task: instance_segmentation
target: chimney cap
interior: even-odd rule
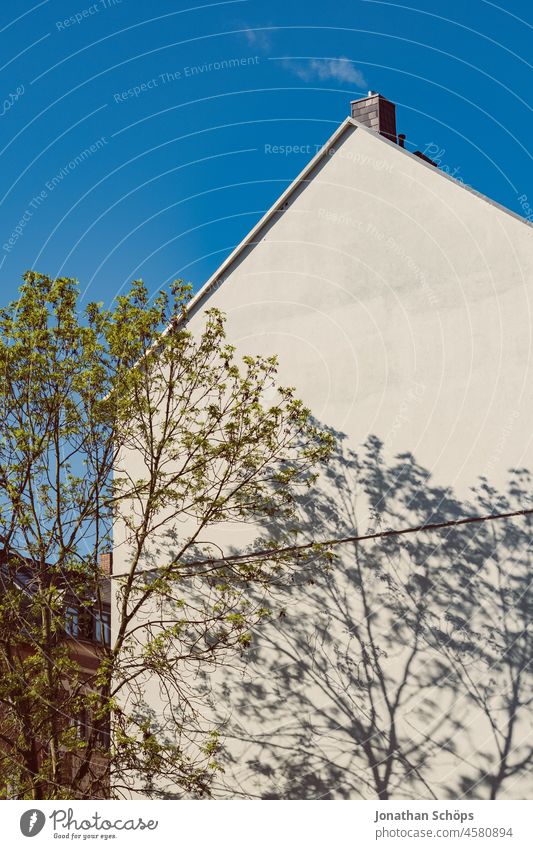
[[[379,92],[372,90],[368,90],[368,95],[366,96],[379,96]]]

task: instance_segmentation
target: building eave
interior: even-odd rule
[[[330,151],[350,128],[355,128],[371,135],[382,143],[390,146],[400,153],[416,162],[419,166],[427,169],[470,193],[491,206],[505,213],[528,227],[533,226],[531,222],[497,202],[460,181],[390,140],[372,130],[350,117],[347,117],[324,144],[316,154],[263,216],[221,264],[194,296],[189,303],[187,310],[187,318],[194,314],[203,303],[224,281],[227,272],[247,247],[253,244],[261,230],[279,213],[280,209],[307,179],[317,166],[329,155]]]

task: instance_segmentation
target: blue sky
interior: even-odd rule
[[[406,133],[408,148],[430,149],[445,169],[516,212],[527,215],[532,202],[530,143],[532,126],[530,105],[532,20],[527,0],[465,1],[407,0],[406,5],[375,0],[343,0],[339,2],[235,0],[217,3],[123,0],[17,0],[2,4],[0,23],[2,96],[0,154],[1,229],[0,268],[1,303],[15,296],[24,269],[78,277],[86,299],[108,302],[135,277],[142,277],[153,292],[178,275],[199,287],[290,182],[349,112],[349,101],[376,89],[397,104],[398,131]]]

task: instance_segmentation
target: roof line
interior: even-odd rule
[[[374,135],[378,135],[380,140],[413,159],[441,177],[446,179],[492,206],[495,207],[523,224],[527,227],[533,227],[533,222],[510,209],[502,204],[470,186],[466,184],[461,180],[456,178],[430,163],[415,154],[384,137],[376,133],[365,126],[358,123],[351,119],[353,123],[367,132],[371,132]]]
[[[327,155],[329,150],[345,132],[349,126],[359,127],[363,126],[349,117],[347,117],[323,145],[317,153],[277,199],[274,203],[243,239],[226,258],[191,300],[187,308],[187,317],[196,310],[205,297],[218,287],[222,282],[221,277],[245,248],[252,243],[257,234],[272,218],[279,208],[305,180],[308,175]]]
[[[224,280],[223,276],[247,246],[253,243],[255,237],[260,231],[273,217],[280,207],[306,179],[310,172],[328,155],[331,148],[344,134],[349,127],[360,129],[414,160],[419,164],[453,183],[489,204],[514,218],[526,226],[533,226],[531,222],[499,203],[431,164],[352,118],[348,116],[339,126],[320,149],[262,217],[208,279],[190,301],[187,308],[187,318],[195,312],[206,298],[221,285]],[[165,332],[170,331],[170,325]]]
[[[400,536],[443,529],[471,524],[533,515],[533,508],[525,508],[520,510],[498,514],[487,514],[479,516],[469,516],[459,519],[428,523],[397,529],[392,528],[382,531],[370,532],[363,535],[353,535],[345,537],[315,541],[278,548],[264,549],[243,554],[236,554],[204,559],[183,564],[185,568],[204,566],[213,567],[215,563],[229,563],[253,560],[257,558],[265,558],[281,554],[294,553],[319,547],[323,548],[332,546]],[[142,574],[160,571],[162,567],[153,567],[142,570]],[[115,578],[127,577],[129,573],[125,572],[109,576]],[[166,568],[174,568],[172,564]]]

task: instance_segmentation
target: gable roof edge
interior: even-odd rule
[[[360,124],[352,119],[353,124],[377,137],[384,143],[390,146],[411,158],[426,168],[451,182],[460,188],[477,197],[485,202],[510,216],[523,224],[527,227],[533,227],[533,222],[501,204],[483,193],[466,184],[461,180],[456,178],[418,156],[413,152],[401,147],[394,142]]]
[[[217,289],[222,282],[221,278],[239,255],[254,239],[257,234],[271,219],[285,201],[289,198],[321,160],[326,157],[332,145],[334,145],[350,126],[361,127],[363,126],[348,116],[323,145],[317,153],[277,199],[274,203],[208,279],[190,301],[187,310],[187,319],[196,310],[207,296]]]

